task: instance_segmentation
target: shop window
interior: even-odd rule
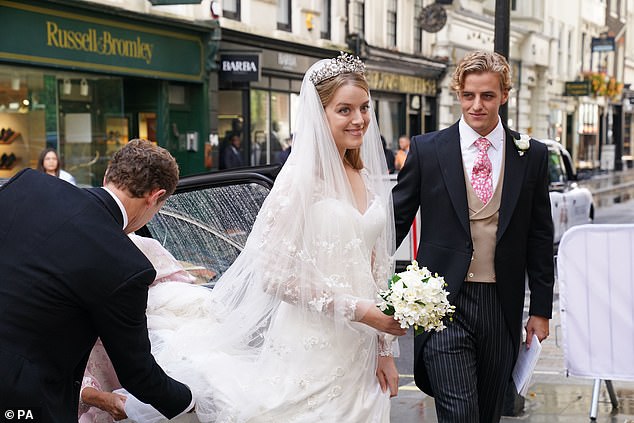
[[[270,133],[271,137],[270,150],[270,158],[269,163],[275,163],[280,162],[280,153],[290,146],[290,97],[288,93],[274,92],[271,95],[271,124]]]
[[[255,166],[270,163],[268,151],[269,143],[268,134],[268,130],[270,119],[270,114],[269,103],[270,99],[268,91],[260,90],[251,90],[250,107],[251,105],[251,120],[250,124],[251,136],[249,164]]]
[[[262,90],[251,90],[251,120],[250,125],[251,135],[249,164],[253,166],[267,164],[280,163],[281,152],[291,146],[291,109],[297,104],[298,95],[294,93]]]
[[[405,132],[403,126],[405,118],[404,115],[403,99],[397,96],[391,97],[382,97],[376,100],[375,105],[375,109],[378,123],[381,134],[385,137],[388,147],[393,148],[398,148],[398,137]]]
[[[123,80],[117,77],[67,74],[56,75],[59,101],[59,149],[66,163],[66,168],[75,178],[78,184],[92,186],[100,186],[111,156],[128,141],[128,122],[123,109]]]
[[[632,147],[632,140],[634,133],[634,126],[632,125],[633,117],[632,113],[624,113],[623,141],[623,150],[622,152],[623,158],[621,159],[627,163],[628,167],[632,167],[632,162],[634,159],[634,151]]]
[[[187,101],[186,96],[186,90],[185,86],[181,85],[176,85],[170,84],[168,93],[169,101],[169,105],[185,105]]]
[[[585,103],[580,105],[578,112],[578,121],[579,147],[577,157],[578,160],[577,167],[581,169],[591,169],[597,166],[598,162],[599,142],[598,133],[599,135],[599,113],[598,106],[594,104]]]
[[[225,149],[229,144],[233,136],[236,135],[241,139],[242,156],[244,161],[247,138],[244,132],[243,99],[243,91],[239,90],[223,90],[218,92],[221,108],[218,117],[218,126],[219,144],[217,150],[217,154],[212,152],[212,166],[216,166],[220,169],[225,169],[223,154]]]
[[[45,77],[42,72],[18,67],[0,66],[0,178],[9,178],[24,168],[31,167],[35,169],[40,152],[47,147],[47,129],[51,131],[51,147],[57,147],[55,138],[57,129],[56,124],[56,109],[55,84]]]
[[[138,130],[139,138],[148,140],[156,143],[158,142],[157,135],[157,117],[156,113],[152,112],[145,113],[141,112],[143,113],[138,113]]]

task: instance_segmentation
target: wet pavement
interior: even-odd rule
[[[594,380],[566,376],[561,336],[558,287],[555,282],[555,297],[553,305],[553,317],[550,327],[550,337],[543,342],[541,355],[535,370],[528,393],[525,398],[524,410],[521,415],[513,417],[503,416],[502,422],[550,423],[559,422],[568,423],[591,422],[589,418]],[[634,223],[634,181],[634,169],[629,169],[623,172],[595,176],[589,180],[580,181],[579,185],[588,187],[593,193],[597,209],[595,223]],[[399,395],[392,400],[392,423],[438,423],[434,408],[434,400],[420,391],[414,384],[411,372],[411,358],[406,346],[411,340],[406,336],[401,348],[404,356],[396,360],[401,374]],[[604,383],[602,382],[596,423],[634,423],[634,381],[616,381],[612,383],[619,403],[618,409],[613,409]]]
[[[627,169],[617,172],[609,172],[596,175],[588,179],[583,179],[578,182],[579,186],[586,187],[592,192],[595,205],[598,208],[628,201],[634,198],[634,169]]]

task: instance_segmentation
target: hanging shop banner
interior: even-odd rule
[[[615,50],[615,37],[593,37],[591,40],[591,52],[610,52]]]
[[[569,81],[565,82],[565,87],[564,96],[589,96],[591,92],[590,89],[590,81],[585,80],[583,81]]]
[[[0,28],[0,60],[119,74],[129,74],[152,78],[199,81],[204,77],[202,33],[180,29],[171,31],[167,25],[155,25],[117,16],[99,15],[78,9],[50,7],[48,3],[0,0],[0,14],[2,21]]]

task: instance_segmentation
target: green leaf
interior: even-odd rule
[[[382,310],[383,313],[389,316],[393,316],[395,312],[395,310],[393,306],[388,306],[388,308],[384,310]]]

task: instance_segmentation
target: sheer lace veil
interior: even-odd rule
[[[189,355],[198,351],[202,354],[212,349],[251,361],[261,360],[261,354],[271,348],[267,343],[267,334],[272,326],[278,324],[280,309],[289,317],[289,308],[295,323],[298,319],[320,324],[342,334],[341,343],[347,342],[345,331],[377,332],[370,327],[357,322],[369,307],[373,307],[377,300],[377,290],[386,288],[388,279],[393,272],[394,226],[391,190],[384,153],[374,112],[370,110],[370,120],[360,151],[363,167],[361,171],[368,193],[368,204],[357,208],[341,157],[337,149],[317,90],[310,77],[313,73],[327,65],[330,58],[314,63],[304,78],[294,118],[292,151],[262,207],[244,249],[234,263],[219,280],[212,292],[214,322],[209,324],[205,332],[183,338],[183,347]],[[378,203],[381,217],[378,233],[369,238],[355,221],[336,211],[350,208],[349,214],[363,216],[373,203]],[[299,339],[296,348],[303,348]]]

